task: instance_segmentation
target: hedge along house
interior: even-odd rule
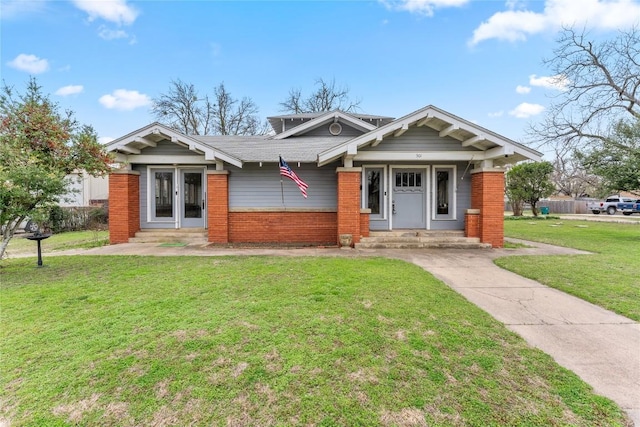
[[[195,229],[203,232],[210,243],[253,243],[337,245],[342,235],[350,235],[354,244],[373,231],[412,230],[464,230],[464,235],[498,247],[503,247],[504,166],[524,160],[541,160],[540,153],[433,106],[428,106],[398,119],[336,111],[331,112],[285,115],[268,118],[276,135],[250,136],[188,136],[156,122],[108,143],[106,150],[117,153],[117,159],[124,167],[110,174],[109,192],[110,238],[112,244],[127,242],[139,232],[148,229]],[[308,198],[304,198],[294,182],[279,175],[280,155],[307,185]]]

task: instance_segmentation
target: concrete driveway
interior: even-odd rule
[[[275,249],[219,248],[193,245],[181,247],[161,246],[154,244],[123,244],[85,250],[63,252],[58,254],[115,255],[178,255],[201,256],[244,255],[318,256],[360,257],[379,256],[402,259],[414,263],[431,273],[522,337],[531,345],[550,355],[561,365],[573,371],[594,388],[595,392],[611,399],[626,411],[636,426],[640,427],[640,324],[577,298],[501,269],[492,262],[500,256],[587,254],[581,251],[532,242],[526,242],[533,248],[509,249],[450,250],[434,249],[410,250],[382,250],[378,249],[346,250],[331,248]]]

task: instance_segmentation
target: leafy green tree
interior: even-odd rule
[[[640,196],[640,119],[633,122],[620,121],[615,127],[611,137],[605,140],[589,152],[578,152],[577,156],[585,169],[602,178],[602,184],[604,193],[627,191]]]
[[[550,162],[530,162],[516,165],[507,172],[505,190],[514,210],[514,216],[522,216],[522,207],[524,203],[530,203],[534,217],[538,215],[537,203],[543,198],[548,197],[554,192],[555,188],[551,180],[554,169]]]
[[[9,242],[22,222],[27,218],[34,216],[37,212],[57,204],[68,191],[68,182],[67,175],[78,170],[96,176],[108,173],[111,159],[98,142],[96,132],[89,126],[77,124],[72,111],[60,112],[59,107],[43,94],[35,79],[31,78],[24,94],[15,93],[13,89],[4,83],[0,93],[0,227],[2,234],[2,240],[0,244],[0,259],[2,258]]]

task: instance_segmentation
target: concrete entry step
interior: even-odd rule
[[[412,249],[435,248],[479,249],[484,248],[491,248],[490,244],[481,243],[479,238],[469,238],[464,236],[464,231],[460,230],[447,230],[443,231],[423,230],[396,230],[392,231],[379,231],[371,232],[369,237],[361,238],[360,242],[355,245],[356,248],[367,249]]]
[[[129,239],[129,243],[175,243],[198,244],[204,244],[208,243],[208,238],[206,229],[202,228],[185,228],[183,229],[146,229],[136,232],[135,237]]]

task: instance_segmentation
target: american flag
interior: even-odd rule
[[[279,161],[280,175],[287,177],[294,181],[297,185],[301,192],[304,198],[307,198],[307,191],[308,185],[298,177],[296,173],[292,171],[288,164],[280,156]]]

